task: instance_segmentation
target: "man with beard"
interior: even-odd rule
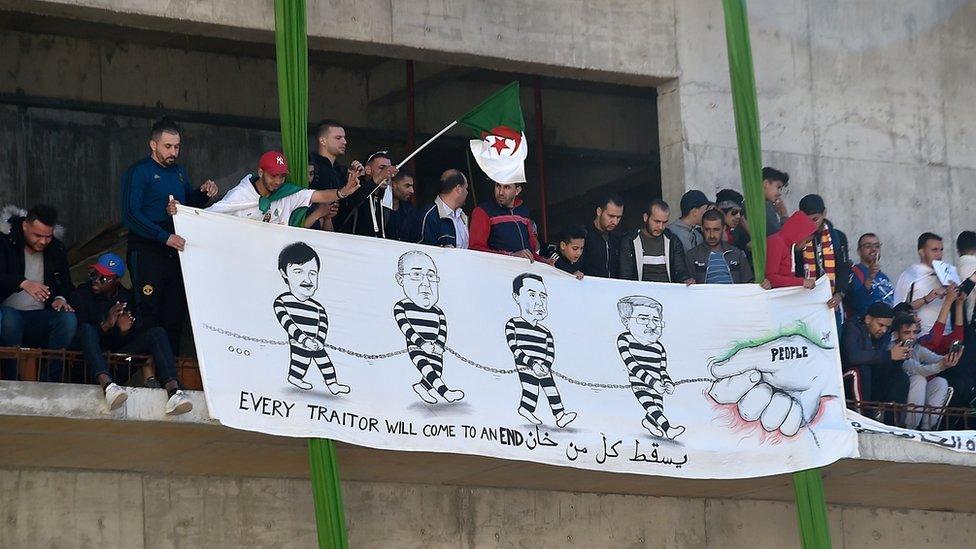
[[[624,202],[619,196],[611,194],[604,197],[596,208],[592,226],[587,228],[581,261],[582,265],[582,272],[587,276],[594,276],[606,278],[619,278],[620,264],[619,258],[620,248],[620,235],[616,230],[623,215],[624,209]]]
[[[149,144],[151,151],[150,155],[132,165],[122,176],[121,193],[122,222],[128,230],[128,262],[134,290],[136,314],[145,327],[160,326],[166,330],[174,352],[178,352],[182,329],[186,314],[186,299],[178,253],[184,249],[185,240],[175,233],[168,206],[171,199],[195,207],[203,207],[219,190],[213,180],[207,180],[196,190],[192,188],[185,169],[176,163],[180,151],[181,139],[179,126],[163,118],[152,127]]]
[[[328,318],[325,308],[312,297],[317,292],[319,271],[321,267],[318,254],[305,242],[297,242],[284,247],[279,255],[278,266],[280,275],[289,289],[274,300],[274,311],[277,319],[288,335],[290,350],[290,364],[287,382],[302,390],[310,390],[313,386],[304,379],[310,365],[314,364],[318,367],[329,390],[334,396],[351,392],[349,386],[338,383],[336,372],[326,349],[326,341],[328,330]]]
[[[282,225],[289,225],[294,215],[314,203],[330,203],[352,194],[359,186],[358,178],[350,178],[343,189],[331,189],[317,190],[301,188],[297,185],[285,182],[289,172],[287,161],[283,154],[277,151],[268,151],[259,158],[257,175],[248,174],[219,201],[209,207],[207,211],[220,213]],[[177,201],[175,199],[169,203],[168,211],[173,215]]]
[[[687,252],[688,270],[698,283],[719,284],[729,284],[750,283],[754,281],[754,273],[745,253],[741,250],[727,243],[724,239],[724,215],[719,210],[709,210],[702,215],[702,223],[703,243]],[[764,289],[769,289],[769,282],[764,280],[763,285]]]
[[[0,339],[0,345],[7,347],[35,346],[47,349],[65,349],[70,343],[76,331],[76,317],[68,300],[73,290],[64,244],[54,235],[58,212],[51,206],[39,204],[30,209],[24,217],[13,217],[10,221],[10,233],[0,238]],[[58,359],[51,359],[46,368],[41,368],[39,376],[40,381],[62,381],[63,363]],[[16,360],[3,360],[3,379],[17,379]]]
[[[861,262],[853,266],[850,281],[848,288],[847,303],[855,316],[862,317],[866,314],[868,306],[876,302],[883,302],[890,306],[894,306],[893,298],[894,290],[891,280],[881,269],[880,262],[882,244],[878,236],[873,233],[865,233],[859,237],[857,249]]]
[[[643,216],[644,226],[621,240],[620,261],[620,277],[624,279],[643,281],[682,283],[690,285],[695,283],[695,279],[688,274],[684,250],[681,243],[666,227],[670,213],[669,205],[664,200],[656,199],[651,202]]]
[[[385,222],[381,200],[383,189],[389,185],[390,179],[398,173],[387,151],[377,151],[368,157],[360,174],[360,189],[340,201],[338,214],[335,220],[336,231],[351,234],[381,238],[387,238]],[[354,161],[349,174],[360,164]]]
[[[96,263],[90,266],[89,280],[77,288],[72,298],[78,320],[78,343],[97,383],[102,387],[105,399],[111,411],[121,407],[127,399],[127,392],[112,381],[103,352],[110,352],[152,355],[154,367],[170,397],[165,406],[166,414],[175,415],[185,413],[192,409],[192,403],[181,390],[175,366],[175,359],[165,331],[159,326],[142,329],[134,329],[136,322],[129,305],[132,301],[131,291],[121,286],[120,280],[126,271],[122,258],[111,252],[99,257]],[[151,377],[146,379],[146,386],[159,388],[158,382]]]
[[[403,290],[406,299],[398,301],[393,307],[394,319],[406,339],[408,355],[421,375],[420,381],[411,387],[426,404],[437,404],[440,399],[447,402],[456,402],[464,397],[464,391],[449,389],[443,381],[443,359],[447,338],[447,322],[443,312],[436,304],[439,298],[439,277],[433,260],[425,253],[418,251],[409,251],[399,257],[396,280]]]
[[[522,183],[494,183],[494,200],[488,200],[480,204],[471,212],[469,249],[509,255],[526,259],[531,262],[536,261],[548,262],[539,253],[540,247],[538,241],[535,224],[529,216],[529,210],[518,197],[524,188]]]
[[[947,290],[942,284],[935,273],[933,266],[933,261],[941,261],[943,257],[943,242],[940,236],[926,231],[918,237],[917,244],[919,263],[911,266],[901,273],[895,284],[894,297],[895,303],[907,302],[911,305],[919,319],[922,333],[927,333],[931,330],[938,318]]]
[[[412,201],[415,191],[415,184],[413,176],[405,172],[400,172],[392,177],[388,192],[392,193],[391,208],[383,206],[383,223],[386,230],[386,237],[393,240],[412,241],[416,240],[411,232],[416,222],[417,210]]]
[[[810,194],[803,197],[799,203],[799,209],[810,217],[817,227],[812,239],[804,246],[795,248],[796,275],[815,280],[822,276],[826,275],[829,280],[832,296],[827,305],[836,311],[837,322],[840,327],[843,321],[843,311],[840,305],[847,291],[851,270],[851,262],[849,258],[847,235],[836,228],[826,217],[826,207],[821,195]]]
[[[618,313],[626,331],[619,335],[617,339],[618,352],[628,371],[632,390],[646,413],[641,425],[653,436],[674,439],[685,431],[685,427],[678,425],[672,425],[664,414],[663,405],[663,393],[673,394],[675,386],[667,371],[667,355],[663,344],[659,341],[665,324],[662,316],[663,306],[655,300],[645,296],[629,296],[621,299],[617,305]]]
[[[547,291],[541,276],[524,272],[513,280],[513,297],[519,307],[520,315],[511,319],[506,323],[505,332],[508,345],[513,355],[522,390],[518,413],[533,424],[539,425],[543,423],[535,414],[540,388],[544,391],[557,426],[561,428],[565,427],[577,418],[577,413],[565,411],[551,372],[554,360],[554,340],[550,331],[540,322],[547,317]]]

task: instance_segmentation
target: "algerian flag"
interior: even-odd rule
[[[476,161],[489,178],[496,182],[505,184],[526,182],[524,166],[524,162],[527,157],[527,145],[524,133],[524,122],[519,97],[519,84],[516,80],[495,93],[456,121],[474,130],[481,139],[470,140],[470,147]]]

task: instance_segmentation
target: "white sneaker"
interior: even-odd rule
[[[104,392],[105,398],[110,410],[115,410],[122,406],[126,401],[128,396],[125,390],[113,382],[106,386]]]
[[[443,398],[448,402],[455,402],[460,400],[464,398],[465,394],[463,391],[455,389],[456,390],[448,390],[444,392]]]
[[[335,395],[347,394],[351,392],[350,386],[337,383],[327,384],[327,387],[332,394]]]
[[[165,407],[165,413],[168,415],[177,415],[186,413],[192,410],[193,406],[191,402],[182,390],[177,390],[168,400]]]

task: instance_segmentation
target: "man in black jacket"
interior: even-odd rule
[[[890,347],[891,334],[890,329],[894,316],[892,307],[882,302],[876,302],[869,307],[864,318],[852,318],[844,324],[841,342],[841,355],[844,372],[854,371],[853,393],[847,396],[852,399],[862,401],[906,402],[908,388],[908,378],[902,370],[901,364],[910,354],[910,348],[900,344]]]
[[[10,347],[33,346],[49,349],[64,349],[72,342],[76,328],[76,317],[67,300],[73,291],[64,244],[53,235],[58,215],[52,206],[40,204],[30,209],[25,217],[15,217],[10,220],[10,233],[0,240],[0,345]],[[46,366],[42,364],[39,373],[39,381],[62,381],[63,361],[51,359]],[[4,361],[2,378],[17,379],[16,366],[14,361]]]
[[[112,380],[104,355],[106,351],[137,354],[151,354],[162,385],[168,392],[169,398],[165,406],[165,412],[170,415],[185,413],[192,409],[192,403],[181,390],[176,371],[174,355],[166,331],[158,325],[139,329],[132,313],[133,307],[132,292],[120,285],[120,278],[125,274],[125,266],[122,258],[111,252],[100,256],[97,262],[90,266],[89,281],[79,286],[72,297],[78,321],[78,343],[95,379],[103,389],[105,399],[111,411],[118,408],[127,400],[127,393]],[[160,382],[149,376],[146,380],[146,387],[160,388]]]
[[[683,247],[680,241],[665,227],[669,219],[670,207],[664,200],[656,199],[650,203],[647,212],[643,214],[644,226],[631,234],[622,238],[620,250],[620,278],[624,279],[644,281],[682,283],[689,285],[694,284],[695,280],[688,272]]]
[[[620,278],[619,268],[620,236],[616,229],[623,215],[624,203],[619,196],[611,194],[605,196],[596,207],[595,217],[591,226],[587,228],[583,253],[581,260],[583,273],[587,276],[594,276],[608,278]]]

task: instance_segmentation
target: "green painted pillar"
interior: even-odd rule
[[[275,0],[275,33],[278,91],[282,144],[291,172],[290,181],[303,187],[307,187],[308,141],[308,80],[306,4],[305,0]],[[326,439],[309,439],[309,459],[319,548],[344,549],[348,547],[336,453],[334,443]]]
[[[766,250],[765,203],[762,186],[762,167],[758,107],[745,0],[723,0],[734,115],[743,190],[752,238],[751,242],[756,280],[764,280]],[[795,473],[793,477],[799,528],[803,547],[807,549],[831,547],[829,527],[821,474],[818,468]]]

